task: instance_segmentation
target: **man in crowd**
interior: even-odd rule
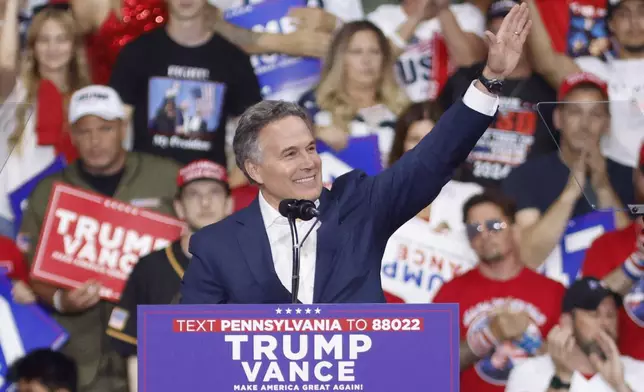
[[[502,390],[516,358],[536,355],[542,347],[543,339],[558,320],[560,313],[560,305],[564,292],[564,286],[525,267],[520,257],[516,241],[517,229],[514,224],[515,211],[513,205],[502,196],[494,193],[485,193],[474,196],[464,204],[463,215],[471,247],[480,259],[477,267],[443,285],[434,299],[435,303],[459,303],[461,339],[460,349],[461,387],[462,391],[493,392]]]
[[[24,357],[17,360],[11,367],[8,372],[8,382],[17,388],[16,392],[75,392],[79,391],[77,384],[78,380],[77,369],[76,363],[70,358],[64,354],[47,349],[39,349],[31,352]]]
[[[500,108],[496,118],[490,127],[479,141],[466,162],[460,169],[455,179],[466,182],[475,182],[485,187],[500,186],[502,180],[516,167],[524,162],[528,156],[556,151],[557,147],[550,134],[552,110],[544,114],[544,118],[548,119],[548,123],[542,121],[537,110],[537,103],[555,101],[555,93],[547,83],[532,70],[527,54],[523,53],[517,66],[505,81],[500,97]],[[439,98],[444,108],[448,107],[461,98],[473,78],[478,77],[485,63],[479,63],[471,67],[463,67],[450,77]],[[498,31],[503,19],[519,0],[499,0],[492,3],[487,13],[487,29],[494,33]]]
[[[600,150],[600,138],[610,130],[610,119],[606,84],[590,73],[573,74],[565,80],[558,92],[558,104],[553,113],[554,126],[560,131],[560,151],[528,159],[524,164],[513,170],[503,184],[504,192],[516,201],[518,209],[516,221],[522,232],[520,246],[523,261],[531,268],[539,268],[547,261],[546,266],[563,264],[558,247],[570,220],[593,212],[593,205],[602,210],[615,209],[615,227],[622,228],[629,224],[629,218],[623,211],[623,206],[632,200],[631,169],[604,157]],[[576,278],[577,271],[570,272],[566,278],[561,271],[546,271],[550,276],[565,283]]]
[[[602,139],[602,151],[606,157],[616,162],[633,168],[637,166],[638,149],[644,138],[644,117],[641,110],[643,96],[644,74],[640,71],[644,65],[644,0],[612,0],[606,1],[605,23],[610,33],[609,39],[614,42],[615,53],[604,52],[602,58],[593,56],[583,56],[574,58],[564,54],[556,53],[552,46],[543,22],[549,14],[540,17],[534,0],[528,0],[535,22],[533,31],[529,38],[529,47],[535,68],[556,88],[570,75],[583,71],[593,73],[608,83],[608,93],[611,109],[611,132]],[[598,1],[591,5],[600,6],[602,2]]]
[[[168,0],[169,18],[166,26],[151,31],[128,43],[121,51],[111,76],[110,85],[116,89],[133,113],[134,139],[133,149],[172,158],[185,164],[198,159],[207,159],[226,166],[225,147],[225,123],[231,118],[239,115],[249,106],[261,100],[260,89],[248,55],[218,34],[214,33],[207,23],[205,10],[207,0],[197,0],[184,4],[179,0]]]
[[[617,296],[607,288],[597,278],[587,277],[573,283],[567,290],[562,303],[562,314],[559,324],[552,329],[548,336],[548,354],[527,359],[512,370],[505,392],[552,392],[563,391],[604,392],[644,392],[644,362],[620,354],[615,341],[618,337]]]
[[[129,203],[136,207],[152,209],[164,213],[172,214],[172,200],[176,192],[176,177],[178,168],[173,161],[140,153],[128,152],[122,147],[127,129],[123,104],[118,95],[113,89],[103,86],[90,86],[77,91],[71,98],[68,117],[71,125],[71,138],[79,154],[79,159],[61,172],[48,177],[38,184],[29,199],[19,235],[21,241],[26,244],[27,260],[31,264],[54,183],[60,182]],[[70,339],[62,351],[74,358],[79,366],[80,390],[84,392],[97,391],[126,391],[125,367],[123,361],[109,348],[105,334],[105,328],[111,305],[99,298],[99,288],[95,282],[89,281],[80,288],[69,290],[57,288],[45,283],[33,281],[32,288],[41,301],[55,308],[54,318],[70,333]]]
[[[644,240],[642,217],[639,217],[624,229],[604,234],[595,240],[587,252],[582,268],[582,275],[602,277],[605,283],[614,291],[624,296],[624,306],[619,309],[619,350],[624,354],[640,360],[644,360]],[[640,150],[639,167],[633,170],[633,180],[635,196],[635,203],[644,204],[644,144]]]
[[[177,180],[178,191],[174,203],[175,213],[187,224],[187,232],[170,246],[141,258],[132,271],[121,297],[119,305],[113,309],[107,328],[107,334],[112,337],[115,349],[132,364],[128,365],[128,375],[131,391],[136,391],[137,318],[137,305],[154,304],[169,304],[179,292],[180,284],[191,257],[188,248],[190,238],[195,231],[220,220],[231,213],[232,206],[225,167],[210,161],[200,160],[189,164],[180,170]]]

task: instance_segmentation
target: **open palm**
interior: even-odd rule
[[[485,33],[489,49],[487,63],[487,67],[493,74],[504,77],[510,74],[516,66],[521,56],[526,39],[531,27],[532,23],[529,17],[529,10],[526,4],[522,3],[513,7],[510,12],[506,15],[496,35],[487,30]]]

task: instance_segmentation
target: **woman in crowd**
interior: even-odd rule
[[[66,122],[67,102],[73,92],[89,83],[84,58],[83,45],[77,32],[73,17],[69,12],[58,9],[46,8],[36,14],[28,30],[25,50],[21,53],[19,46],[18,11],[20,0],[6,0],[5,5],[6,18],[1,28],[0,47],[0,96],[4,105],[0,106],[0,126],[4,135],[8,135],[9,156],[0,176],[0,217],[5,222],[3,234],[13,235],[9,221],[19,225],[20,207],[20,196],[11,203],[10,198],[15,192],[24,193],[25,199],[31,190],[25,188],[38,176],[75,159],[76,153],[69,139]]]
[[[346,147],[350,137],[361,137],[376,134],[378,138],[378,144],[384,167],[392,144],[396,118],[409,103],[405,93],[396,82],[393,69],[394,60],[388,40],[375,25],[367,21],[356,21],[344,25],[334,37],[317,87],[303,96],[298,103],[308,110],[315,124],[317,137],[335,150],[340,150]]]

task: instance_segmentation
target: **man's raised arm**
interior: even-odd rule
[[[498,94],[504,78],[515,69],[531,25],[527,5],[515,6],[505,18],[497,34],[486,32],[489,49],[487,64],[479,80],[474,81],[463,97],[463,101],[455,103],[440,119],[432,131],[413,149],[407,153],[395,164],[380,174],[368,180],[372,182],[365,188],[368,192],[367,200],[373,206],[374,216],[386,228],[390,234],[432,202],[442,188],[451,178],[455,169],[463,162],[490,124],[498,108]]]

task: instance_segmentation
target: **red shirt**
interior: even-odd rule
[[[513,309],[523,309],[531,316],[533,323],[527,331],[531,338],[543,343],[549,331],[559,320],[563,295],[565,290],[562,285],[524,267],[518,276],[508,281],[494,281],[482,275],[478,269],[474,269],[445,283],[434,298],[434,303],[459,303],[460,333],[461,342],[466,340],[468,334],[477,332],[482,325],[486,325],[487,315],[496,308],[511,304]],[[491,392],[503,392],[508,377],[513,365],[513,359],[529,356],[527,352],[517,345],[507,342],[497,348],[492,355],[479,361],[473,366],[461,372],[460,385],[462,391]]]
[[[558,52],[568,54],[574,57],[588,55],[589,46],[600,47],[598,40],[608,43],[608,34],[605,19],[607,0],[536,0],[543,22],[551,38],[554,49]]]
[[[28,270],[23,256],[14,241],[7,237],[0,236],[0,269],[8,270],[8,277],[15,280],[21,280],[27,283],[28,279]]]
[[[636,250],[636,243],[637,231],[640,230],[640,225],[632,224],[624,229],[607,233],[596,239],[586,253],[584,262],[582,266],[582,275],[587,276],[593,276],[601,279],[617,268],[621,266],[630,254]],[[619,347],[621,353],[639,360],[644,360],[644,280],[640,280],[624,298],[624,306],[619,311]]]

